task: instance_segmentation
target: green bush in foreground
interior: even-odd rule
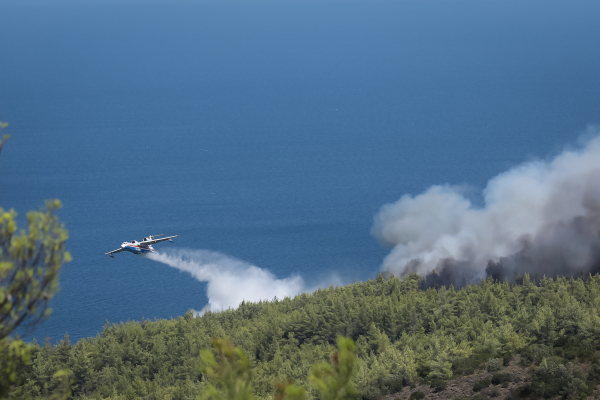
[[[198,397],[199,400],[254,400],[253,369],[249,360],[244,351],[236,347],[226,339],[221,338],[212,340],[213,351],[204,350],[201,355],[201,369],[207,378],[209,383]],[[351,339],[338,337],[338,350],[331,355],[331,359],[314,365],[309,378],[318,391],[320,400],[343,400],[351,398],[356,392],[352,382],[353,377],[356,371],[356,355],[354,343]],[[276,384],[275,393],[276,400],[302,400],[306,398],[306,390],[293,384],[289,378],[284,381]]]
[[[204,390],[201,397],[202,399],[223,400],[254,400],[255,396],[252,384],[252,368],[249,359],[242,350],[233,346],[233,344],[225,339],[213,339],[214,354],[211,350],[204,350],[201,354],[202,364],[201,369],[210,382]]]
[[[27,212],[27,223],[25,227],[18,227],[17,213],[13,209],[7,210],[0,207],[0,398],[4,398],[12,391],[12,395],[32,395],[26,386],[22,371],[31,361],[35,345],[26,344],[14,333],[19,329],[26,332],[37,324],[45,320],[50,314],[49,301],[59,290],[59,273],[63,265],[71,261],[71,254],[65,249],[68,232],[55,214],[61,206],[60,200],[47,200],[45,207],[38,211]],[[65,398],[70,394],[68,374],[64,369],[56,369],[49,373],[49,378],[55,382],[54,399]],[[3,135],[0,144],[0,152],[10,136]],[[0,121],[0,131],[7,127],[7,123]],[[33,394],[38,393],[34,387]]]

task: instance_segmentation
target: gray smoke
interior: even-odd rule
[[[475,207],[463,194],[461,188],[449,185],[433,186],[418,196],[405,195],[393,204],[384,205],[376,216],[372,230],[373,235],[383,242],[392,245],[393,249],[383,262],[382,271],[401,276],[414,272],[425,277],[425,285],[454,283],[457,287],[491,276],[497,279],[511,281],[517,276],[527,272],[538,278],[544,275],[551,277],[600,271],[600,136],[596,133],[581,149],[564,151],[552,160],[528,162],[511,169],[491,179],[483,192],[484,207]]]

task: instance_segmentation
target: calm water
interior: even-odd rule
[[[67,331],[73,339],[96,335],[104,323],[181,315],[191,308],[200,309],[206,302],[205,285],[171,268],[125,253],[110,259],[103,253],[118,247],[121,241],[159,233],[182,235],[172,246],[219,251],[257,265],[282,278],[297,273],[313,283],[335,272],[346,282],[374,277],[386,252],[369,233],[374,213],[384,204],[439,183],[465,184],[473,187],[474,201],[489,178],[526,159],[553,155],[565,145],[573,143],[588,124],[600,122],[600,32],[597,28],[600,2],[496,1],[291,2],[283,4],[249,1],[242,3],[159,5],[0,5],[0,110],[12,136],[0,159],[0,205],[24,213],[50,198],[60,198],[65,206],[60,215],[70,231],[69,247],[75,260],[63,269],[60,293],[53,301],[54,314],[33,336],[58,339]]]

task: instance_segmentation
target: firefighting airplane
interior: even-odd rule
[[[172,238],[179,236],[177,235],[166,237],[158,239],[154,239],[160,236],[164,236],[164,234],[157,235],[151,235],[143,239],[143,241],[139,242],[135,240],[131,242],[126,242],[126,241],[121,244],[121,248],[105,253],[111,257],[114,258],[113,254],[124,251],[128,251],[138,255],[154,252],[155,251],[151,244],[160,243],[158,242],[167,241],[172,242]]]

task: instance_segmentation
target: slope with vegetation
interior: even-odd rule
[[[354,383],[359,391],[350,397],[377,400],[388,394],[398,392],[405,386],[427,383],[436,390],[443,390],[448,380],[470,374],[483,365],[499,371],[519,353],[523,365],[532,365],[531,393],[536,396],[580,398],[591,394],[600,377],[600,364],[595,354],[600,347],[600,275],[574,278],[542,279],[534,284],[526,274],[518,285],[489,280],[457,290],[443,287],[420,290],[418,276],[412,275],[403,280],[393,277],[319,290],[314,293],[274,301],[240,304],[238,309],[194,317],[191,312],[178,319],[107,324],[100,335],[71,344],[67,335],[57,346],[33,344],[31,363],[21,365],[19,371],[20,383],[10,395],[14,398],[45,398],[61,384],[54,372],[64,369],[70,370],[72,393],[75,398],[150,399],[191,399],[205,392],[208,376],[197,366],[201,351],[210,347],[212,338],[227,337],[247,354],[253,369],[253,392],[259,398],[273,398],[277,383],[288,379],[307,390],[308,398],[319,398],[317,387],[309,386],[309,374],[312,365],[327,359],[334,350],[337,336],[346,336],[355,341],[358,358],[355,368]],[[580,370],[573,361],[588,361],[587,371]]]

